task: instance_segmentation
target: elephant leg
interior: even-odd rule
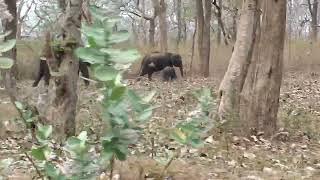
[[[153,72],[149,72],[148,74],[148,78],[150,82],[152,80],[152,76]]]
[[[45,76],[46,67],[48,69],[49,69],[47,64],[46,61],[40,60],[40,64],[38,74],[37,72],[37,76],[32,86],[33,87],[37,87],[39,83],[43,76]]]
[[[79,70],[83,76],[84,77],[88,79],[89,79],[89,71],[86,63],[82,62],[79,62]],[[88,80],[84,80],[85,86],[89,86],[90,82]]]

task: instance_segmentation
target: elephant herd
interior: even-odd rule
[[[178,54],[167,52],[168,53],[153,52],[150,54],[145,55],[141,63],[141,65],[139,73],[140,76],[148,75],[148,79],[150,80],[152,79],[152,75],[153,73],[158,71],[162,71],[162,79],[165,81],[173,80],[177,78],[174,67],[179,67],[182,78],[183,76],[183,65],[181,56]]]
[[[149,80],[152,80],[152,74],[155,72],[161,71],[162,81],[170,81],[177,79],[177,76],[174,67],[178,67],[180,71],[182,78],[183,76],[183,66],[182,59],[181,55],[175,53],[165,52],[167,53],[153,52],[152,53],[145,55],[141,62],[141,66],[139,72],[139,76],[143,76],[147,74]],[[45,85],[49,85],[49,81],[51,76],[49,68],[46,59],[40,58],[40,66],[35,80],[32,86],[34,87],[38,86],[39,82],[43,78],[45,82]],[[85,78],[89,79],[89,74],[88,67],[90,64],[80,61],[79,64],[79,70]],[[62,57],[58,53],[54,53],[55,58],[62,61]],[[88,86],[90,81],[84,80],[86,86]]]

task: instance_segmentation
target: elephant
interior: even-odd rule
[[[167,67],[165,67],[162,71],[162,77],[163,81],[170,81],[170,80],[172,81],[178,78],[177,77],[177,76],[174,68],[169,66]]]
[[[139,72],[141,77],[147,74],[148,74],[148,79],[151,80],[152,78],[152,74],[155,72],[163,70],[166,67],[171,67],[176,66],[174,67],[179,67],[182,78],[183,76],[183,67],[182,58],[179,54],[167,52],[168,53],[153,52],[152,53],[145,55],[141,63],[140,71]]]
[[[40,58],[40,62],[39,71],[38,70],[37,76],[32,86],[33,87],[37,87],[41,79],[44,78],[45,84],[47,87],[49,84],[49,82],[51,77],[49,67],[46,60],[42,58]],[[83,76],[84,77],[88,79],[89,77],[89,73],[88,66],[90,66],[90,64],[86,62],[79,61],[79,68],[78,73],[82,72],[81,73]],[[89,86],[89,82],[90,83],[88,80],[84,80],[85,86]]]
[[[32,86],[33,87],[37,87],[41,79],[44,78],[45,84],[47,87],[49,84],[50,78],[51,78],[49,66],[47,61],[45,57],[40,57],[40,64],[39,69],[37,73],[37,76]],[[91,65],[87,62],[84,62],[80,60],[79,61],[79,68],[78,73],[82,72],[81,73],[85,78],[89,79],[89,73],[88,66],[90,66]],[[53,53],[54,53],[54,57],[57,61],[58,62],[58,66],[60,66],[62,59],[63,61],[64,51],[62,51],[54,50]],[[89,86],[90,82],[88,80],[84,79],[85,86]]]

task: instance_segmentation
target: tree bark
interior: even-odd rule
[[[181,9],[181,0],[177,0],[177,5],[176,9],[177,15],[177,21],[178,25],[177,30],[178,28],[177,37],[177,46],[178,48],[182,37],[182,24]]]
[[[197,14],[198,22],[198,50],[200,59],[200,63],[201,71],[204,77],[208,77],[209,76],[209,72],[210,52],[210,28],[211,14],[212,2],[209,0],[204,0],[204,5],[202,0],[197,0],[196,3]]]
[[[79,29],[81,26],[81,10],[82,0],[66,0],[66,2],[61,2],[61,5],[66,5],[61,7],[61,9],[64,10],[64,20],[62,23],[62,27],[64,47],[65,54],[63,58],[62,62],[59,68],[60,75],[55,78],[56,92],[56,96],[53,103],[53,109],[51,112],[49,119],[52,123],[54,122],[58,122],[57,126],[57,131],[64,135],[68,137],[75,135],[76,121],[75,123],[77,100],[78,100],[77,91],[78,73],[79,61],[76,57],[73,52],[76,48],[80,46],[81,42],[81,34]]]
[[[318,29],[318,4],[319,6],[318,0],[314,0],[312,4],[311,1],[311,0],[306,1],[308,2],[308,6],[311,17],[311,31],[310,38],[312,42],[313,42],[317,41]]]
[[[226,120],[236,131],[241,134],[243,133],[242,125],[240,121],[240,117],[239,113],[240,109],[240,94],[242,90],[246,77],[249,66],[251,62],[254,47],[255,43],[257,30],[259,21],[259,17],[257,0],[247,0],[243,5],[242,10],[242,14],[240,18],[239,26],[237,34],[237,39],[235,43],[234,50],[231,57],[227,71],[220,85],[219,90],[219,100],[218,115],[220,120],[222,121]]]
[[[192,40],[191,59],[189,71],[192,76],[192,74],[193,70],[192,72],[193,67],[194,55],[195,44],[195,40],[197,32],[197,26],[198,28],[197,23],[197,17],[193,18],[195,19],[195,25],[196,25],[193,33]]]
[[[149,22],[149,44],[153,49],[155,46],[155,27],[156,29],[155,23],[155,19],[150,19]]]
[[[168,48],[168,44],[167,29],[166,12],[167,6],[166,8],[166,4],[164,0],[160,0],[160,3],[159,0],[153,0],[153,5],[155,9],[156,13],[157,14],[158,14],[159,27],[160,35],[160,51],[163,52],[167,52]]]
[[[262,7],[263,11],[263,16],[261,26],[261,36],[257,46],[254,52],[254,57],[258,57],[253,59],[241,97],[240,117],[243,123],[247,120],[247,127],[251,127],[257,131],[263,131],[267,137],[271,135],[277,130],[277,117],[279,105],[280,88],[282,79],[283,61],[283,55],[285,39],[286,21],[286,0],[273,1],[265,0],[265,1]]]
[[[238,28],[237,37],[233,52],[228,69],[220,86],[219,90],[220,102],[218,110],[218,115],[221,120],[227,120],[236,134],[247,135],[262,131],[268,136],[272,135],[276,129],[277,116],[279,104],[280,86],[281,86],[283,62],[283,55],[286,21],[286,0],[247,0],[243,5],[242,12]],[[263,15],[261,21],[259,9],[262,9]]]
[[[218,45],[221,45],[222,35],[222,26],[221,22],[223,22],[219,20],[220,18],[221,20],[222,14],[222,0],[220,0],[218,1],[218,5],[220,8],[220,13],[221,11],[220,15],[219,13],[220,17],[218,17],[218,29],[217,36],[217,41]]]

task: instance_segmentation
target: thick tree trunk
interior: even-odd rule
[[[240,115],[239,116],[240,104],[240,94],[244,85],[248,69],[251,62],[254,47],[256,38],[257,29],[259,21],[259,16],[257,4],[257,0],[247,0],[243,5],[242,9],[242,13],[239,24],[237,35],[238,36],[235,44],[233,53],[231,57],[227,71],[220,85],[219,92],[219,97],[220,103],[218,109],[218,115],[220,120],[227,120],[232,127],[237,129],[240,134],[243,131],[241,122],[239,121]]]
[[[220,16],[219,18],[218,16],[218,28],[217,37],[217,41],[218,45],[221,45],[222,35],[222,24],[220,20],[219,19],[220,18],[221,20],[222,15],[222,0],[219,0],[218,3],[219,8],[220,6],[220,11],[221,13],[219,14]]]
[[[228,69],[222,82],[219,89],[220,101],[218,112],[220,119],[227,120],[232,127],[236,130],[233,132],[243,135],[248,135],[254,132],[263,131],[268,136],[272,134],[276,129],[276,125],[279,102],[280,89],[282,77],[284,41],[285,36],[286,16],[286,0],[271,1],[269,0],[246,0],[243,6],[243,9],[238,28],[237,37],[233,52]],[[259,9],[262,9],[263,14],[260,27],[260,13]]]
[[[258,131],[262,131],[268,136],[272,135],[277,129],[277,117],[279,104],[280,88],[282,79],[283,61],[283,55],[285,38],[286,20],[286,0],[272,1],[266,0],[262,7],[263,11],[263,17],[261,27],[261,35],[259,43],[254,51],[254,57],[258,57],[253,59],[241,97],[240,119],[244,122],[247,120],[247,126],[255,129]]]
[[[311,17],[311,31],[310,38],[312,42],[315,42],[317,40],[318,30],[318,4],[319,6],[318,0],[314,0],[312,4],[311,1],[312,0],[308,0],[308,6]]]
[[[181,0],[177,0],[177,5],[176,9],[177,15],[178,30],[177,35],[177,46],[178,48],[182,37],[182,24],[181,9]]]
[[[149,44],[153,49],[155,46],[155,19],[150,19],[149,22]]]
[[[202,0],[197,0],[196,2],[198,29],[198,50],[199,54],[201,71],[204,77],[208,77],[209,76],[209,72],[210,52],[210,28],[211,14],[212,2],[209,0],[204,0],[205,3],[204,6]]]
[[[59,131],[67,137],[75,135],[76,121],[75,123],[77,100],[78,100],[77,91],[78,74],[79,60],[75,56],[73,52],[75,48],[80,46],[81,40],[81,35],[79,29],[81,26],[81,10],[82,0],[65,0],[68,2],[62,4],[68,5],[65,7],[61,6],[61,9],[65,9],[63,26],[64,41],[69,42],[74,42],[75,39],[77,42],[76,44],[72,43],[65,48],[65,55],[59,68],[60,75],[55,79],[56,85],[56,96],[54,100],[53,109],[51,112],[49,119],[52,122],[58,123],[57,125],[63,127],[57,127],[57,131]]]
[[[192,72],[193,66],[194,56],[195,42],[197,31],[197,26],[198,28],[197,23],[197,17],[195,17],[195,25],[196,25],[193,33],[192,40],[191,58],[190,67],[189,69],[191,76],[192,74],[193,70]]]
[[[160,0],[160,2],[157,1],[159,0],[152,0],[154,1],[154,5],[157,12],[159,12],[159,17],[158,15],[159,20],[159,24],[160,38],[160,51],[163,52],[167,52],[168,48],[168,44],[167,29],[166,10],[167,9],[166,4],[164,0]]]
[[[235,12],[233,16],[233,20],[232,23],[233,21],[232,25],[233,23],[232,28],[232,39],[235,43],[237,36],[237,23],[238,11],[239,10],[235,9]]]

